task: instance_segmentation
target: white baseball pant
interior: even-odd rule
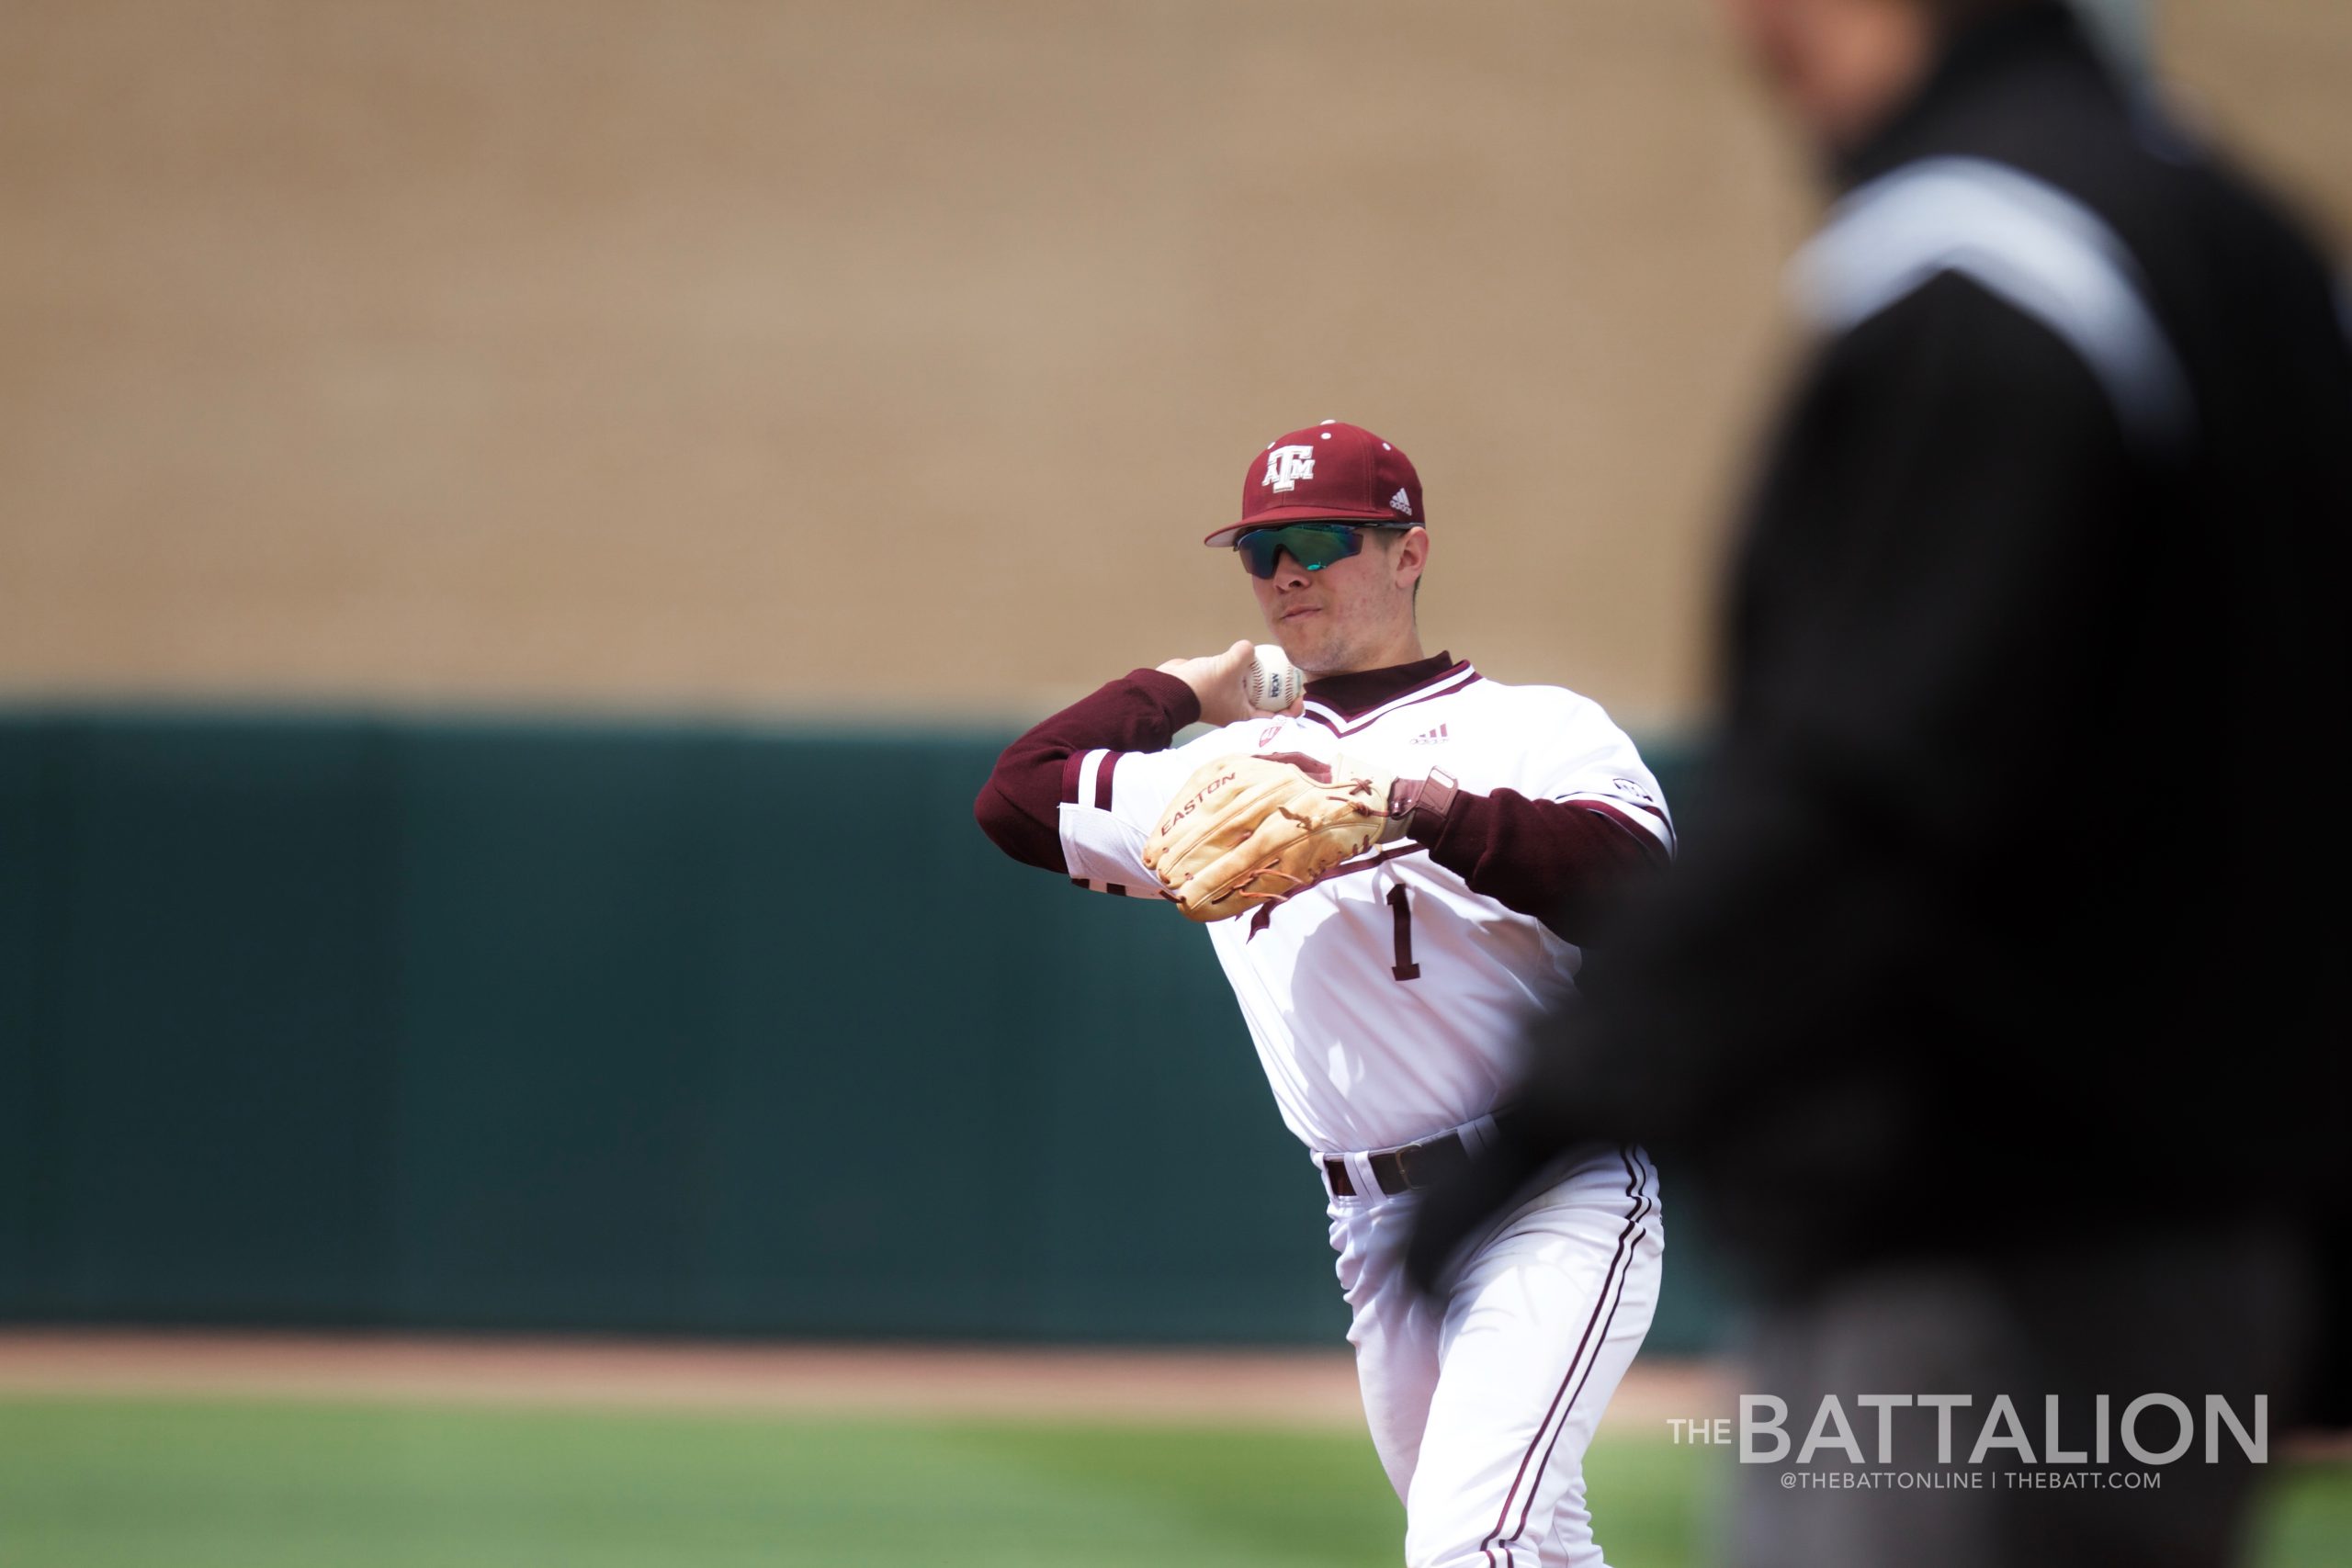
[[[1360,1179],[1357,1197],[1332,1198],[1328,1211],[1368,1422],[1381,1461],[1408,1513],[1408,1568],[1598,1568],[1603,1562],[1586,1504],[1582,1461],[1600,1415],[1645,1336],[1657,1301],[1663,1246],[1656,1168],[1639,1148],[1604,1145],[1578,1151],[1558,1178],[1500,1220],[1464,1258],[1441,1297],[1415,1293],[1402,1264],[1419,1194],[1384,1195]]]

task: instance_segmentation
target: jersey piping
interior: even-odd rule
[[[1310,699],[1305,704],[1302,716],[1320,724],[1340,737],[1355,734],[1398,709],[1460,691],[1483,678],[1465,661],[1462,661],[1425,684],[1353,716],[1343,715],[1327,705]]]

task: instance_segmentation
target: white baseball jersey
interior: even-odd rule
[[[1525,1025],[1572,993],[1581,953],[1541,921],[1476,892],[1415,842],[1401,840],[1366,852],[1278,905],[1209,925],[1210,939],[1239,1003],[1286,1124],[1318,1154],[1386,1149],[1415,1142],[1489,1113],[1517,1075],[1516,1044]],[[1252,718],[1159,752],[1089,751],[1078,760],[1059,809],[1059,831],[1070,877],[1083,886],[1133,897],[1163,897],[1139,856],[1168,804],[1196,768],[1222,755],[1276,752],[1351,757],[1374,771],[1416,778],[1440,768],[1467,792],[1515,791],[1532,799],[1586,803],[1672,849],[1674,833],[1657,785],[1629,739],[1594,702],[1559,687],[1500,685],[1463,662],[1352,718],[1309,699],[1301,716]]]

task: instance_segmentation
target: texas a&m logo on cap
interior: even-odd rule
[[[1301,480],[1312,480],[1315,471],[1315,449],[1312,446],[1292,445],[1272,448],[1267,458],[1262,483],[1277,493],[1293,491]]]
[[[1216,547],[1228,547],[1248,529],[1308,520],[1400,526],[1426,525],[1419,479],[1408,458],[1392,444],[1363,427],[1329,419],[1270,441],[1253,457],[1244,479],[1240,519],[1211,533],[1204,542]]]

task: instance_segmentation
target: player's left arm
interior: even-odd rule
[[[1578,729],[1526,793],[1506,787],[1480,793],[1448,788],[1442,776],[1400,784],[1396,806],[1407,812],[1406,835],[1428,846],[1432,860],[1463,877],[1470,889],[1541,920],[1566,941],[1590,947],[1602,939],[1610,914],[1631,887],[1665,871],[1672,859],[1674,832],[1659,791],[1629,739],[1605,721],[1582,715]]]

